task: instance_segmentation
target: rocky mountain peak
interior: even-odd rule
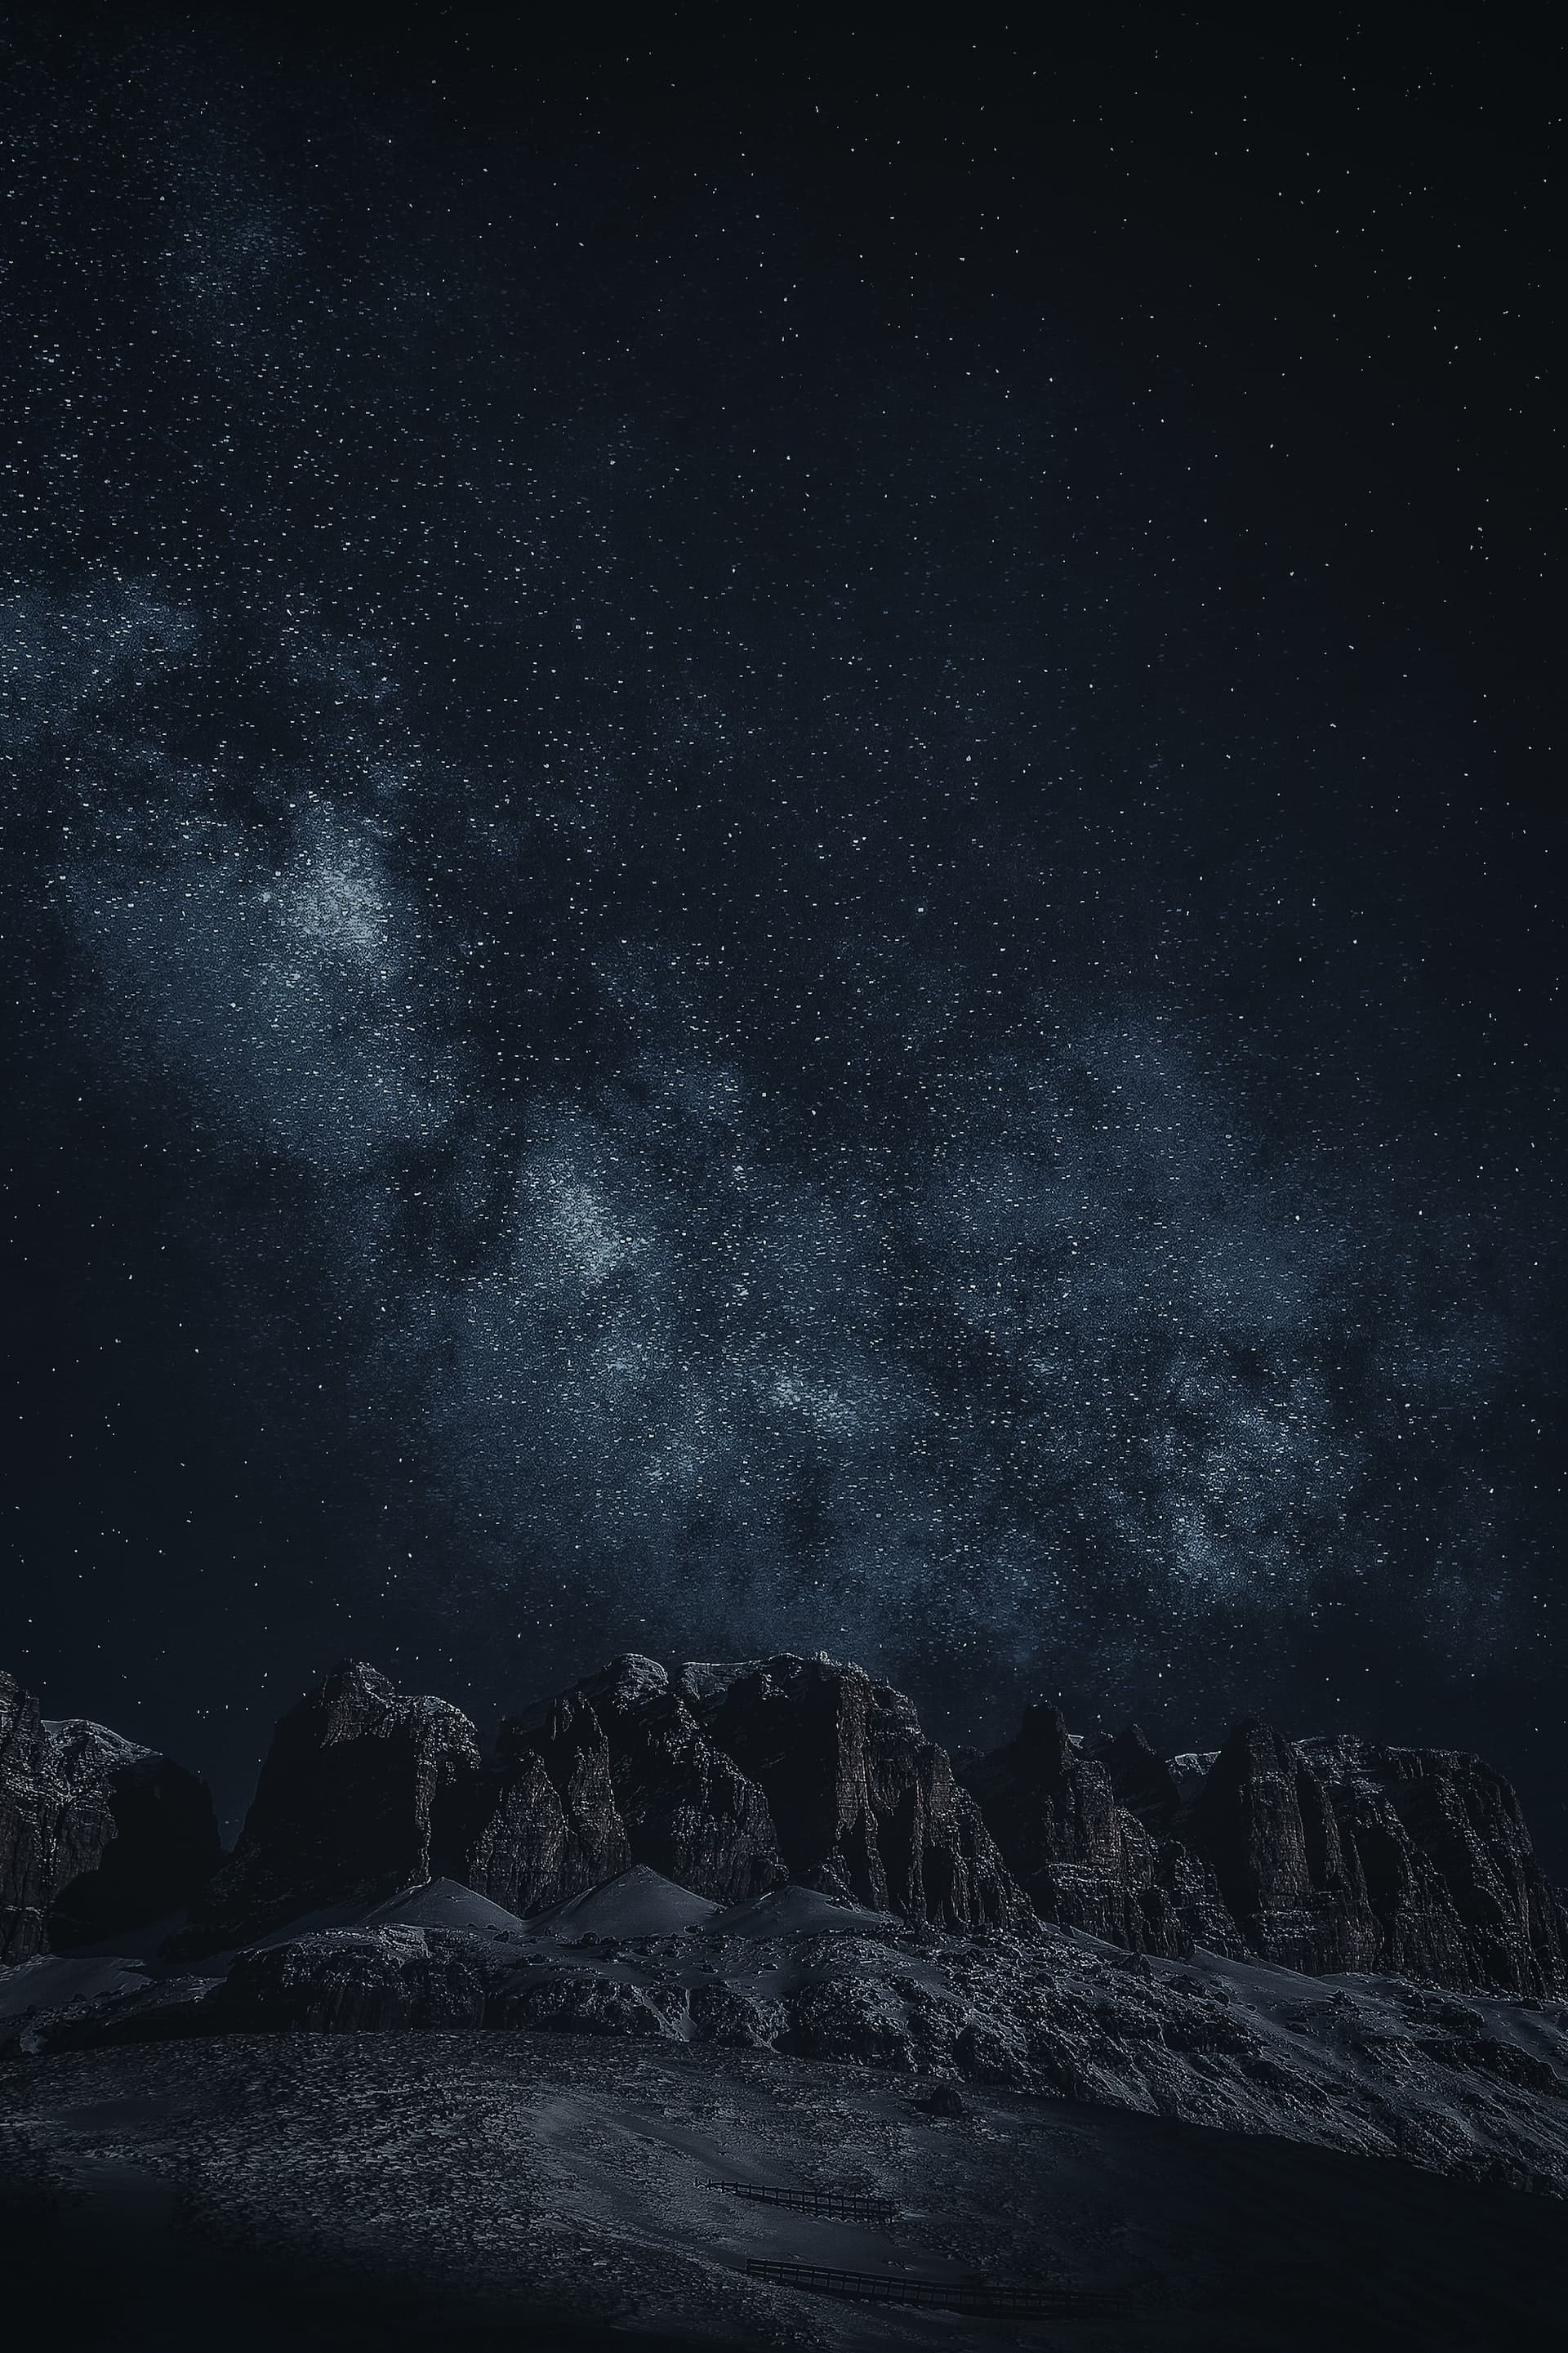
[[[1037,1773],[1058,1780],[1065,1780],[1074,1770],[1079,1757],[1063,1713],[1054,1703],[1036,1702],[1026,1704],[1016,1746],[1028,1756]]]
[[[43,1719],[43,1730],[54,1744],[68,1770],[99,1770],[126,1767],[154,1752],[92,1719],[81,1717]]]
[[[1141,1726],[1133,1723],[1113,1736],[1100,1740],[1093,1751],[1109,1771],[1118,1801],[1156,1835],[1165,1835],[1172,1829],[1182,1804],[1182,1792],[1169,1764],[1155,1751]]]
[[[584,1679],[577,1688],[598,1708],[619,1713],[664,1700],[670,1693],[670,1677],[667,1669],[656,1660],[633,1652],[616,1657],[595,1675]]]
[[[1471,1755],[1330,1735],[1295,1740],[1258,1717],[1237,1724],[1219,1750],[1162,1758],[1138,1725],[1087,1744],[1051,1701],[1031,1704],[1012,1739],[960,1765],[924,1734],[910,1698],[858,1666],[821,1653],[666,1666],[628,1651],[571,1688],[508,1716],[488,1753],[463,1711],[436,1695],[405,1694],[367,1662],[342,1660],[280,1718],[234,1855],[222,1861],[206,1790],[173,1761],[86,1717],[43,1719],[36,1699],[0,1673],[0,1954],[10,1958],[79,1945],[195,1899],[177,1949],[194,1955],[248,1943],[303,1916],[389,1900],[444,1876],[510,1915],[535,1917],[632,1870],[653,1873],[710,1905],[744,1905],[793,1881],[867,1910],[963,1929],[1029,1926],[1031,1915],[1146,1952],[1185,1957],[1195,1945],[1312,1972],[1391,1970],[1441,1984],[1537,1993],[1568,1984],[1568,1912],[1541,1870],[1517,1795],[1500,1774]]]
[[[279,1720],[236,1849],[195,1905],[180,1950],[193,1954],[249,1941],[293,1916],[344,1900],[372,1901],[431,1877],[433,1824],[444,1800],[480,1767],[476,1727],[454,1704],[430,1695],[405,1695],[365,1662],[342,1661]]]
[[[963,1778],[976,1799],[1004,1857],[1040,1917],[1131,1947],[1184,1955],[1191,1948],[1191,1936],[1158,1877],[1156,1846],[1133,1816],[1121,1807],[1108,1767],[1074,1741],[1060,1708],[1047,1702],[1026,1705],[1017,1735],[988,1756],[966,1759]]]
[[[177,1912],[195,1895],[221,1861],[221,1846],[209,1791],[196,1777],[169,1758],[85,1716],[44,1720],[37,1699],[0,1671],[0,1960],[21,1961],[51,1949],[70,1949]]]
[[[1316,1970],[1358,1970],[1374,1966],[1377,1942],[1359,1857],[1344,1841],[1327,1791],[1292,1744],[1269,1724],[1254,1717],[1235,1725],[1181,1822],[1181,1836],[1213,1869],[1228,1909],[1254,1949],[1268,1949],[1289,1966]]]
[[[924,1736],[911,1700],[852,1663],[785,1653],[751,1663],[727,1682],[721,1703],[705,1710],[710,1737],[764,1793],[791,1876],[875,1908],[963,1925],[1001,1922],[1018,1909],[1018,1893],[973,1799],[956,1782],[947,1753]]]

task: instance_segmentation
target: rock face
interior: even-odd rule
[[[455,1782],[437,1816],[437,1867],[515,1913],[540,1911],[630,1867],[631,1852],[614,1792],[609,1744],[591,1702],[575,1691],[501,1725],[494,1758]]]
[[[854,1665],[788,1654],[730,1668],[690,1663],[676,1678],[675,1689],[716,1748],[727,1754],[765,1798],[788,1875],[837,1895],[909,1918],[965,1926],[999,1925],[1025,1913],[1022,1898],[973,1799],[958,1785],[946,1752],[923,1736],[911,1702]]]
[[[1041,1917],[1131,1947],[1184,1957],[1192,1944],[1155,1874],[1156,1843],[1138,1821],[1120,1806],[1110,1772],[1101,1762],[1077,1750],[1059,1709],[1041,1703],[1027,1707],[1016,1739],[963,1767],[963,1778],[977,1799],[1005,1861]]]
[[[1179,1953],[1179,1936],[1220,1953],[1250,1954],[1310,1974],[1389,1970],[1445,1984],[1539,1994],[1568,1983],[1568,1914],[1538,1864],[1515,1792],[1483,1761],[1458,1752],[1389,1747],[1352,1738],[1292,1742],[1258,1720],[1237,1725],[1220,1751],[1162,1760],[1136,1725],[1079,1754],[1055,1710],[1032,1709],[1018,1739],[963,1769],[1004,1853],[1042,1915],[1139,1949]]]
[[[202,1782],[173,1761],[89,1720],[44,1721],[37,1700],[7,1674],[0,1672],[0,1961],[22,1961],[40,1953],[90,1943],[157,1918],[186,1903],[217,1864],[221,1851],[210,1795]]]
[[[1240,1953],[1244,1945],[1208,1863],[1177,1840],[1162,1834],[1179,1813],[1179,1799],[1170,1773],[1135,1726],[1095,1755],[1074,1744],[1059,1709],[1039,1704],[1026,1708],[1018,1737],[985,1757],[968,1757],[961,1777],[976,1797],[1003,1855],[1041,1917],[1142,1952],[1185,1958],[1197,1942],[1222,1954]],[[1129,1787],[1143,1804],[1136,1809],[1122,1793]]]
[[[1542,1874],[1514,1790],[1481,1760],[1458,1752],[1387,1746],[1352,1738],[1292,1741],[1257,1719],[1236,1725],[1221,1750],[1162,1759],[1136,1725],[1086,1748],[1053,1705],[1030,1707],[1015,1739],[955,1767],[897,1690],[826,1655],[667,1668],[631,1653],[559,1696],[506,1720],[487,1753],[468,1716],[439,1698],[403,1694],[368,1664],[343,1662],[280,1720],[236,1852],[223,1862],[207,1791],[179,1766],[82,1718],[49,1723],[15,1680],[0,1675],[0,1957],[11,1961],[90,1945],[191,1903],[190,1925],[163,1949],[174,1960],[244,1947],[314,1914],[341,1922],[444,1875],[513,1915],[537,1919],[629,1873],[673,1883],[682,1904],[735,1909],[786,1901],[859,1906],[922,1927],[1028,1930],[1040,1919],[1157,1957],[1186,1958],[1198,1947],[1314,1974],[1388,1972],[1450,1987],[1538,1997],[1568,1986],[1568,1907]],[[639,2009],[626,2031],[649,2031]]]
[[[110,1840],[89,1867],[61,1884],[49,1911],[49,1939],[57,1952],[101,1941],[120,1931],[164,1917],[189,1904],[223,1860],[221,1842],[209,1788],[184,1767],[89,1720],[78,1718],[46,1723],[62,1778],[84,1816],[97,1806],[106,1806],[111,1825]]]
[[[237,1847],[193,1906],[189,1926],[168,1948],[174,1956],[194,1956],[247,1942],[295,1918],[332,1904],[373,1902],[432,1877],[432,1821],[449,1791],[477,1777],[480,1760],[475,1728],[458,1708],[436,1697],[402,1695],[383,1675],[361,1662],[343,1662],[279,1721]]]
[[[1328,1790],[1291,1744],[1269,1725],[1255,1720],[1236,1725],[1181,1824],[1182,1841],[1212,1866],[1226,1905],[1249,1950],[1284,1966],[1311,1973],[1365,1970],[1378,1966],[1379,1941],[1359,1858],[1343,1841]]]
[[[721,1905],[742,1902],[784,1883],[788,1878],[767,1797],[732,1757],[710,1740],[661,1665],[630,1654],[580,1688],[604,1725],[610,1749],[612,1784],[633,1861]]]
[[[1503,1777],[1475,1756],[1458,1752],[1388,1746],[1351,1738],[1300,1742],[1300,1752],[1328,1789],[1343,1841],[1357,1859],[1378,1933],[1381,1966],[1447,1984],[1486,1986],[1537,1995],[1568,1981],[1568,1910],[1541,1870],[1516,1792]]]
[[[37,1701],[7,1673],[0,1672],[0,1960],[25,1961],[47,1948],[47,1914],[58,1882],[57,1842],[65,1809]],[[100,1843],[107,1842],[107,1821]]]
[[[742,1901],[786,1879],[763,1791],[708,1736],[658,1662],[628,1653],[566,1694],[502,1725],[496,1757],[470,1789],[454,1801],[441,1825],[443,1867],[514,1911],[541,1911],[637,1864],[718,1903]]]
[[[1156,1882],[1166,1894],[1190,1947],[1198,1946],[1221,1956],[1240,1957],[1247,1950],[1243,1935],[1226,1906],[1211,1865],[1176,1837],[1162,1839],[1156,1846],[1154,1867]]]
[[[1289,1743],[1266,1725],[1237,1725],[1179,1821],[1180,1837],[1210,1862],[1249,1948],[1276,1962],[1310,1971],[1387,1969],[1458,1987],[1493,1987],[1534,1995],[1568,1982],[1568,1924],[1562,1898],[1541,1872],[1517,1797],[1506,1780],[1480,1759],[1458,1752],[1391,1747],[1351,1738]]]
[[[1133,1724],[1116,1736],[1099,1741],[1093,1752],[1109,1773],[1118,1802],[1156,1836],[1164,1836],[1171,1831],[1183,1803],[1181,1789],[1168,1762],[1156,1753],[1140,1726]]]

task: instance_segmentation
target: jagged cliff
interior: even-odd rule
[[[248,1942],[286,1920],[333,1905],[367,1902],[441,1874],[468,1885],[515,1914],[536,1913],[639,1863],[719,1903],[745,1901],[793,1878],[856,1902],[956,1926],[998,1926],[1028,1913],[973,1797],[958,1785],[945,1752],[923,1736],[911,1703],[855,1666],[789,1656],[725,1667],[693,1662],[672,1676],[657,1662],[629,1655],[557,1698],[505,1721],[487,1754],[471,1722],[444,1701],[400,1694],[371,1667],[345,1662],[281,1720],[235,1852],[199,1897],[175,1952],[184,1958]]]
[[[188,1905],[218,1868],[223,1852],[206,1786],[174,1761],[87,1719],[44,1720],[37,1699],[0,1670],[0,1961],[21,1962],[48,1949],[68,1950],[162,1917]]]
[[[1208,1865],[1175,1839],[1157,1835],[1121,1798],[1110,1766],[1075,1744],[1058,1708],[1039,1704],[1027,1707],[1018,1737],[986,1756],[968,1756],[961,1767],[1006,1860],[1041,1919],[1080,1929],[1138,1951],[1184,1958],[1197,1942],[1222,1953],[1242,1950],[1240,1936]]]
[[[344,1662],[279,1720],[237,1846],[198,1896],[175,1949],[182,1957],[250,1941],[289,1920],[335,1904],[371,1901],[431,1877],[433,1825],[439,1807],[479,1771],[480,1758],[476,1729],[459,1709],[437,1698],[401,1694],[382,1674],[363,1662]]]
[[[1343,1739],[1291,1741],[1263,1722],[1241,1723],[1212,1757],[1162,1759],[1135,1725],[1089,1750],[1052,1705],[1031,1706],[1012,1742],[954,1762],[925,1735],[907,1697],[851,1664],[789,1655],[668,1668],[633,1654],[502,1724],[491,1743],[449,1702],[402,1693],[363,1662],[343,1662],[280,1720],[235,1852],[221,1859],[205,1789],[180,1767],[85,1722],[49,1725],[12,1679],[0,1676],[0,1956],[12,1960],[85,1943],[188,1903],[190,1917],[170,1948],[181,1959],[242,1947],[304,1915],[374,1902],[445,1876],[515,1915],[535,1915],[640,1864],[719,1905],[742,1904],[790,1881],[908,1921],[984,1932],[1049,1921],[1154,1956],[1248,1955],[1309,1973],[1389,1971],[1441,1985],[1534,1995],[1568,1984],[1568,1911],[1541,1870],[1516,1793],[1478,1757]]]

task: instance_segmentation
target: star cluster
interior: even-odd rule
[[[1321,450],[1292,459],[1324,380],[1275,368],[1277,315],[1236,264],[1232,319],[1182,341],[1100,253],[1122,200],[1115,136],[1052,100],[1100,176],[1043,242],[1039,205],[1068,185],[971,160],[956,211],[948,165],[898,152],[915,118],[864,90],[827,124],[804,75],[795,146],[772,113],[666,141],[621,83],[525,87],[514,121],[475,81],[334,48],[302,76],[250,32],[175,36],[132,25],[18,37],[7,105],[17,139],[16,565],[4,617],[10,951],[17,988],[35,1482],[23,1511],[24,1648],[58,1661],[74,1613],[98,1611],[130,1673],[206,1674],[234,1708],[348,1642],[489,1698],[542,1687],[626,1646],[686,1655],[826,1646],[910,1681],[941,1717],[996,1729],[1026,1687],[1172,1721],[1253,1704],[1409,1730],[1477,1676],[1514,1692],[1556,1657],[1552,1015],[1539,943],[1556,916],[1496,777],[1418,541],[1357,571],[1319,512]],[[1415,493],[1367,440],[1369,534]],[[1281,264],[1301,324],[1331,227]]]

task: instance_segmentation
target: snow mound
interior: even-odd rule
[[[255,1941],[252,1949],[268,1949],[298,1941],[302,1936],[337,1933],[374,1932],[391,1926],[412,1926],[469,1931],[493,1936],[519,1935],[525,1926],[521,1918],[475,1891],[447,1878],[437,1878],[371,1905],[345,1903],[321,1907],[290,1920]]]
[[[530,1935],[546,1935],[562,1939],[587,1934],[622,1937],[670,1934],[708,1924],[721,1907],[641,1864],[530,1919],[526,1926]]]
[[[706,1925],[710,1933],[751,1939],[763,1939],[798,1934],[863,1934],[868,1929],[884,1930],[903,1926],[889,1915],[848,1905],[812,1888],[792,1883],[717,1914]]]
[[[47,1955],[0,1968],[0,2019],[24,2017],[30,2010],[49,2010],[74,2000],[97,1999],[146,1988],[152,1980],[132,1957],[121,1956],[86,1957]]]
[[[470,1931],[495,1936],[510,1936],[524,1932],[522,1919],[480,1894],[448,1878],[437,1878],[421,1887],[404,1892],[378,1905],[362,1916],[365,1927],[398,1925]]]

